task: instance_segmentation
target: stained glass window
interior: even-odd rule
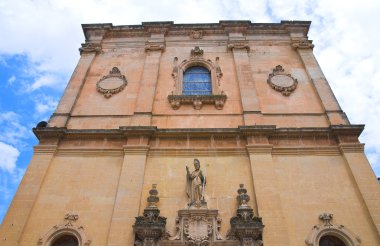
[[[187,69],[184,73],[182,87],[182,94],[185,95],[211,95],[212,93],[211,76],[210,71],[206,68],[199,66],[195,66]]]

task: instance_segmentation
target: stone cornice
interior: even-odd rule
[[[153,126],[135,126],[121,127],[118,129],[72,129],[52,127],[37,128],[33,128],[33,132],[40,141],[52,139],[114,139],[140,139],[139,142],[154,138],[163,139],[189,139],[187,140],[206,139],[212,142],[221,139],[248,139],[250,144],[271,144],[275,146],[285,146],[289,145],[298,146],[316,146],[320,145],[331,146],[339,144],[360,144],[358,138],[363,130],[365,125],[340,125],[323,128],[277,128],[273,125],[241,126],[237,128],[209,128],[159,129]]]
[[[177,24],[171,21],[163,22],[144,22],[140,25],[125,25],[115,26],[111,23],[97,24],[82,24],[82,28],[87,41],[90,40],[96,40],[105,36],[110,37],[132,37],[137,36],[148,37],[152,34],[177,35],[186,35],[193,30],[201,30],[203,35],[224,35],[233,32],[239,32],[244,34],[257,33],[277,33],[281,34],[286,33],[302,33],[306,38],[311,22],[309,21],[282,21],[279,23],[253,23],[248,20],[244,20],[240,21],[219,21],[219,23]]]

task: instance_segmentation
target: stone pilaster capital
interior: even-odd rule
[[[124,145],[123,147],[124,155],[146,155],[148,152],[150,147],[147,145]]]
[[[312,49],[314,48],[314,44],[312,44],[312,40],[304,39],[293,39],[292,42],[292,47],[295,49]]]
[[[147,41],[145,45],[145,50],[146,52],[151,51],[161,51],[161,52],[165,51],[165,42],[163,41]]]
[[[271,144],[256,144],[252,145],[247,145],[246,148],[249,154],[271,154],[273,149],[273,145]]]
[[[250,51],[250,47],[248,43],[248,41],[244,40],[229,40],[227,46],[228,49],[233,51],[234,50],[244,50],[244,49],[248,52]]]
[[[80,55],[84,54],[91,53],[99,54],[102,50],[101,44],[99,43],[82,43],[80,48],[79,49]]]
[[[340,145],[339,143],[339,148],[342,153],[364,153],[364,144],[362,143],[341,143]]]
[[[41,144],[38,145],[33,147],[34,149],[34,154],[47,154],[47,155],[51,154],[55,154],[57,150],[58,146],[59,145],[53,145],[45,144],[47,145]]]

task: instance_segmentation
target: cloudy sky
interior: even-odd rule
[[[48,120],[56,106],[60,97],[79,58],[78,48],[84,40],[80,23],[111,23],[115,25],[132,24],[139,24],[143,21],[173,21],[177,23],[214,23],[220,20],[250,20],[254,22],[279,22],[283,20],[311,20],[312,24],[309,36],[315,43],[314,52],[339,102],[353,124],[365,124],[366,128],[360,139],[366,143],[366,153],[377,175],[380,176],[380,136],[380,127],[376,127],[380,120],[380,47],[380,33],[377,28],[380,21],[380,1],[376,0],[346,1],[318,0],[272,0],[207,0],[179,1],[159,0],[155,1],[133,0],[55,0],[0,0],[0,223],[3,218],[32,155],[32,148],[37,142],[31,130],[40,120]]]

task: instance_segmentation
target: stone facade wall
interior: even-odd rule
[[[161,216],[166,217],[166,229],[171,236],[175,235],[178,210],[187,210],[186,179],[186,165],[192,169],[192,159],[198,158],[207,179],[205,198],[208,208],[221,217],[220,233],[224,240],[215,239],[214,245],[239,245],[237,239],[227,239],[231,219],[243,205],[236,200],[238,185],[243,184],[250,198],[247,204],[265,225],[261,236],[265,246],[284,245],[317,245],[321,235],[335,235],[350,245],[380,245],[380,188],[364,153],[364,146],[357,140],[365,126],[350,124],[337,102],[312,52],[313,44],[307,37],[310,22],[284,21],[278,24],[257,24],[244,21],[222,21],[216,24],[199,24],[177,25],[170,22],[146,23],[136,26],[113,26],[109,24],[83,25],[86,41],[80,49],[81,57],[62,98],[47,127],[32,129],[39,140],[32,160],[0,229],[0,245],[48,245],[58,233],[74,235],[80,239],[80,245],[133,245],[135,240],[134,228],[136,217],[144,214],[148,205],[146,199],[153,184],[157,184],[160,200],[157,204]],[[181,68],[198,64],[210,66],[214,94],[206,99],[192,98],[190,102],[169,101],[170,94],[180,98]],[[289,88],[271,85],[267,80],[279,73],[287,83],[294,83]],[[166,239],[162,245],[183,245],[182,241]],[[206,100],[216,100],[214,96],[227,99],[224,103]],[[112,82],[107,91],[107,79]]]

